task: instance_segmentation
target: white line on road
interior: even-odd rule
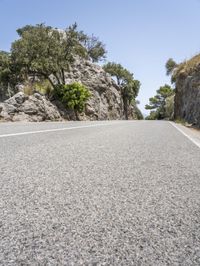
[[[174,127],[186,137],[198,147],[200,148],[200,140],[199,142],[197,141],[192,137],[187,134],[174,123],[172,122],[168,122]]]
[[[0,138],[10,137],[17,136],[33,134],[44,133],[60,131],[70,130],[77,129],[87,128],[94,127],[106,126],[118,124],[121,122],[116,122],[114,123],[106,123],[98,124],[83,126],[66,127],[62,128],[48,129],[44,130],[32,131],[23,132],[7,134],[0,135]]]

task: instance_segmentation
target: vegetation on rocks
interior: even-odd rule
[[[171,79],[172,83],[176,83],[179,78],[184,78],[195,73],[199,71],[200,61],[200,54],[197,54],[197,55],[188,60],[186,60],[181,63],[176,63],[171,57],[166,63],[166,71],[167,75],[171,75]]]
[[[111,118],[118,117],[125,117],[126,119],[136,117],[141,118],[141,114],[137,106],[137,102],[135,99],[138,94],[140,86],[140,82],[134,79],[133,74],[124,68],[120,64],[108,63],[104,66],[104,70],[100,67],[94,67],[90,64],[105,60],[107,52],[103,43],[94,35],[90,36],[79,30],[76,23],[63,30],[57,29],[43,24],[31,25],[27,25],[17,30],[19,38],[13,42],[9,53],[2,51],[0,53],[0,101],[4,101],[20,91],[30,96],[38,92],[51,100],[55,98],[62,102],[67,109],[72,109],[76,112],[83,112],[85,106],[91,95],[97,98],[89,103],[86,111],[94,118],[100,116],[101,118],[107,118],[106,111],[110,112]],[[85,70],[80,72],[80,66],[74,62],[82,63],[88,62]],[[105,75],[105,71],[111,74],[112,77],[116,78],[117,84]],[[94,103],[98,103],[99,107],[95,108],[91,107]],[[124,111],[119,111],[119,106]],[[107,89],[108,93],[104,93],[105,89]],[[89,71],[92,75],[88,76]],[[99,91],[95,93],[94,89]],[[134,115],[129,113],[133,111]],[[84,80],[86,85],[81,81]],[[121,94],[119,98],[117,94]],[[95,84],[98,85],[95,89]]]
[[[126,69],[120,64],[118,64],[113,62],[109,62],[105,65],[104,65],[103,69],[113,77],[116,78],[117,83],[120,88],[121,92],[121,94],[124,106],[124,110],[126,119],[128,119],[128,106],[132,104],[136,105],[135,98],[137,97],[140,87],[140,83],[139,81],[134,79],[134,75]],[[138,116],[141,117],[141,114]]]
[[[89,90],[83,85],[81,83],[75,82],[70,84],[64,85],[56,85],[54,92],[55,97],[57,97],[66,107],[67,108],[74,110],[75,114],[77,115],[78,112],[83,112],[84,110],[85,105],[86,101],[90,98],[91,94]]]
[[[174,82],[175,87],[174,110],[174,119],[177,121],[184,121],[190,124],[200,127],[200,107],[199,109],[200,103],[200,53],[190,59],[178,64],[172,59],[169,59],[166,64],[167,75],[171,75],[171,80],[173,84]]]
[[[11,57],[13,62],[18,66],[21,75],[23,75],[27,80],[27,76],[40,77],[48,79],[52,86],[55,87],[55,80],[57,84],[65,84],[65,72],[69,71],[69,67],[74,61],[76,56],[85,57],[89,56],[92,48],[88,51],[86,45],[90,39],[87,35],[81,32],[77,31],[77,25],[75,24],[63,31],[60,31],[51,27],[45,26],[44,24],[40,24],[35,26],[27,26],[17,31],[19,35],[20,39],[16,41],[12,44],[11,53]],[[84,42],[85,46],[81,44]],[[93,44],[93,47],[97,44]]]
[[[49,80],[49,81],[53,88],[57,84],[66,84],[65,79],[65,72],[68,72],[71,65],[74,61],[76,56],[82,57],[87,59],[91,58],[91,60],[97,62],[105,58],[106,51],[103,43],[96,37],[92,35],[91,37],[81,31],[77,31],[77,24],[73,24],[73,25],[64,30],[59,30],[43,24],[38,24],[35,26],[28,25],[17,30],[19,37],[20,38],[12,43],[12,44],[10,53],[0,52],[0,82],[4,84],[3,88],[13,85],[22,81],[27,81],[31,77],[34,82],[37,76],[37,78]]]
[[[166,74],[171,77],[171,82],[173,85],[174,89],[168,85],[162,86],[158,91],[157,89],[157,94],[149,99],[149,104],[147,104],[145,108],[148,110],[151,110],[150,115],[145,119],[172,119],[176,121],[184,121],[187,123],[200,127],[200,108],[199,110],[200,102],[200,54],[197,55],[188,60],[181,63],[177,63],[171,58],[167,61],[165,65],[166,69]]]

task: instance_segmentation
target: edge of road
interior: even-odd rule
[[[186,137],[194,144],[199,148],[200,148],[200,131],[197,130],[192,128],[189,128],[180,124],[175,123],[170,121],[169,123],[181,133]]]
[[[58,128],[46,129],[41,130],[27,131],[23,132],[9,133],[0,135],[0,138],[3,138],[17,136],[33,134],[46,133],[50,132],[63,131],[68,130],[81,129],[93,127],[95,127],[108,126],[113,125],[121,123],[117,121],[115,122],[110,122],[98,123],[86,125],[76,126],[71,126]]]

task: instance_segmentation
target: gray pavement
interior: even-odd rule
[[[0,265],[182,265],[200,265],[200,149],[168,122],[152,121],[118,121],[114,122],[27,123],[0,123]],[[37,132],[51,129],[54,131]],[[28,131],[29,134],[17,135]]]

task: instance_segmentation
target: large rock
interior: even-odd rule
[[[25,95],[23,92],[19,92],[12,97],[5,101],[5,102],[0,104],[0,117],[2,120],[11,121],[33,121],[37,122],[40,121],[49,120],[53,121],[62,120],[62,118],[58,108],[48,100],[47,100],[45,96],[43,96],[38,93],[36,93],[30,96]]]
[[[120,89],[110,75],[105,72],[101,67],[97,65],[92,63],[91,61],[87,61],[82,59],[77,59],[71,68],[71,72],[66,74],[66,83],[70,83],[75,81],[83,84],[92,92],[92,96],[87,103],[84,114],[80,115],[80,120],[109,120],[122,119],[124,118],[123,105],[122,100],[120,94]]]

